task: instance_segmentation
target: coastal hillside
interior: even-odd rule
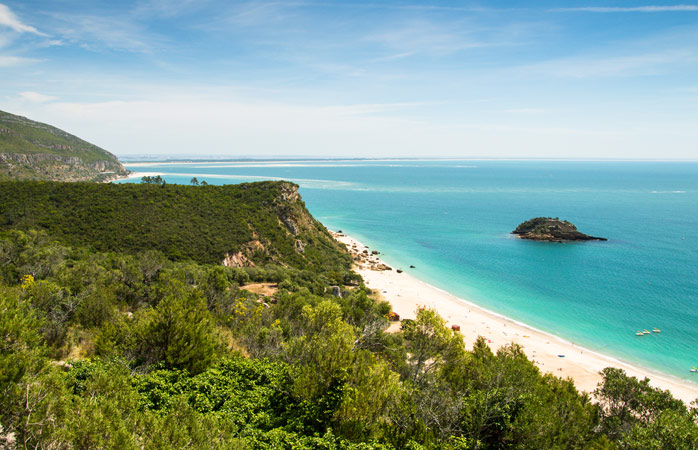
[[[17,179],[67,181],[105,181],[125,175],[127,171],[114,155],[103,149],[55,127],[0,110],[0,180]]]
[[[350,257],[320,223],[311,216],[298,193],[298,185],[286,182],[265,182],[218,186],[193,186],[150,184],[67,183],[26,181],[0,183],[0,229],[42,229],[65,244],[87,246],[99,251],[113,251],[135,253],[146,250],[156,250],[175,261],[188,260],[210,264],[223,264],[235,267],[275,264],[313,271],[336,270],[349,272]]]
[[[696,448],[698,440],[697,410],[619,369],[606,368],[594,397],[578,392],[572,379],[543,374],[516,343],[493,350],[483,336],[466,344],[460,330],[449,327],[434,309],[419,308],[412,319],[390,325],[392,307],[351,272],[349,255],[307,211],[293,183],[268,182],[223,186],[180,186],[165,184],[113,184],[16,181],[0,184],[0,448],[13,450],[70,448],[127,449],[401,450],[598,449]]]

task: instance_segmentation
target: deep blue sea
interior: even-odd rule
[[[690,367],[698,365],[698,163],[634,162],[484,161],[330,160],[306,161],[125,164],[131,171],[161,173],[168,183],[188,184],[193,176],[214,185],[283,178],[297,183],[309,210],[330,229],[340,229],[368,245],[381,251],[386,262],[409,271],[420,279],[507,316],[605,354],[698,383],[698,374],[689,373]],[[522,241],[509,234],[520,222],[536,216],[552,216],[571,221],[585,234],[607,237],[610,241],[559,244]],[[636,337],[635,330],[660,328],[662,333]]]

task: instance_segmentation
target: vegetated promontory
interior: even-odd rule
[[[55,127],[28,119],[24,117],[0,111],[0,180],[24,180],[85,181],[108,181],[129,173],[114,155],[103,149]]]
[[[298,186],[288,182],[264,182],[227,185],[188,186],[168,184],[151,184],[71,183],[23,181],[19,182],[0,182],[0,230],[15,229],[25,230],[42,229],[65,244],[85,246],[98,251],[117,251],[133,253],[155,249],[174,261],[190,260],[208,264],[223,264],[233,267],[252,266],[270,263],[316,271],[329,267],[349,272],[351,263],[348,255],[321,224],[310,215],[298,193]]]
[[[536,217],[520,224],[512,233],[523,239],[552,242],[577,241],[582,241],[595,240],[606,241],[606,238],[587,235],[578,231],[575,225],[568,221],[557,218],[543,217]]]

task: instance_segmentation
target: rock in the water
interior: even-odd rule
[[[598,237],[587,235],[578,231],[575,225],[565,220],[561,220],[557,218],[542,217],[538,217],[521,223],[512,233],[523,239],[552,242],[577,241],[595,240],[606,241],[606,238]]]

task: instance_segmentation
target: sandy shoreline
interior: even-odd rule
[[[522,346],[525,353],[541,370],[564,378],[571,377],[578,389],[591,393],[601,380],[599,371],[610,366],[624,369],[628,374],[640,378],[649,377],[653,386],[670,390],[675,397],[689,403],[698,398],[698,386],[649,370],[633,366],[613,358],[576,345],[561,338],[530,327],[482,308],[464,299],[459,298],[426,283],[406,272],[412,269],[404,268],[405,272],[399,273],[395,270],[373,270],[385,263],[376,255],[371,255],[372,248],[367,251],[371,262],[362,262],[356,268],[368,287],[378,291],[392,306],[394,311],[403,319],[413,319],[418,307],[434,308],[450,325],[459,325],[468,349],[479,335],[485,337],[493,350],[509,343],[516,343]],[[349,236],[333,233],[336,239],[355,252],[361,253],[368,248]]]
[[[165,174],[157,172],[133,172],[133,171],[127,175],[118,177],[114,179],[103,181],[106,183],[110,183],[122,180],[139,179],[145,176],[152,176],[152,177],[160,175],[161,176]]]

